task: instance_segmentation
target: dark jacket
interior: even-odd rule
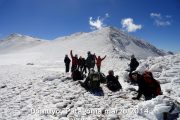
[[[90,68],[93,68],[95,65],[95,56],[91,54],[89,54],[86,60],[86,66]]]
[[[112,75],[109,75],[106,77],[107,81],[107,86],[110,90],[115,91],[121,89],[122,87],[118,80],[118,78]]]
[[[70,57],[65,57],[64,59],[64,63],[67,65],[69,65],[71,61],[69,58]]]
[[[79,58],[78,61],[78,65],[81,67],[83,67],[85,63],[85,59],[83,58]]]
[[[132,58],[130,63],[130,67],[132,71],[137,70],[135,69],[139,66],[139,62],[135,59],[137,58]]]

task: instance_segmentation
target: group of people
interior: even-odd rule
[[[108,75],[106,76],[102,75],[102,73],[97,72],[92,68],[91,67],[90,72],[84,82],[82,82],[80,81],[81,86],[88,90],[92,91],[93,92],[99,92],[97,91],[101,90],[100,84],[102,83],[106,83],[109,90],[114,91],[112,92],[120,91],[118,90],[122,89],[122,87],[118,80],[118,76],[114,76],[114,72],[113,70],[109,70]]]
[[[69,72],[70,64],[70,63],[72,59],[71,73],[72,71],[72,78],[75,80],[83,80],[85,77],[83,75],[84,72],[87,73],[86,69],[88,69],[88,75],[85,80],[86,81],[82,82],[80,81],[81,86],[89,90],[96,91],[98,91],[100,88],[100,83],[106,83],[108,88],[112,91],[114,92],[119,90],[123,88],[122,87],[118,80],[118,76],[115,76],[113,70],[109,70],[108,75],[106,76],[102,73],[101,72],[101,63],[106,57],[105,55],[102,59],[100,56],[96,57],[96,54],[91,54],[90,50],[87,54],[87,58],[86,59],[81,56],[78,59],[77,53],[74,57],[72,51],[73,50],[70,51],[71,59],[66,55],[64,60],[66,67],[66,72]],[[160,84],[157,80],[155,80],[151,72],[147,71],[146,71],[142,74],[136,71],[137,67],[139,66],[139,62],[137,60],[134,55],[132,55],[130,65],[129,63],[130,70],[128,70],[129,74],[129,78],[131,83],[133,84],[137,84],[139,88],[137,92],[139,92],[138,93],[137,97],[133,97],[132,99],[140,99],[140,98],[143,94],[145,98],[145,100],[149,100],[157,96],[162,94]],[[97,72],[94,70],[95,66],[96,63],[97,68]]]
[[[86,74],[87,73],[87,69],[88,69],[88,73],[89,73],[91,68],[95,69],[93,68],[95,68],[95,63],[97,67],[97,71],[100,72],[101,68],[101,62],[106,58],[106,54],[102,59],[99,55],[98,58],[95,54],[91,54],[91,53],[89,50],[87,53],[87,57],[86,59],[81,56],[78,59],[78,55],[76,53],[75,56],[73,54],[71,49],[70,54],[72,61],[71,72],[74,72],[76,69],[81,70],[79,71]],[[69,57],[67,56],[69,55],[65,55],[64,61],[66,68],[66,70],[64,71],[69,72],[70,64],[71,61]]]

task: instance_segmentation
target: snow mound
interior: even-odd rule
[[[138,104],[138,107],[142,109],[148,109],[148,113],[144,112],[137,111],[139,115],[144,117],[148,119],[159,120],[164,120],[164,114],[167,113],[168,113],[172,116],[169,116],[169,120],[170,118],[172,119],[173,117],[178,118],[178,115],[180,118],[180,104],[179,102],[175,100],[170,98],[170,97],[165,96],[161,95],[163,96],[159,96],[152,100],[148,101]]]

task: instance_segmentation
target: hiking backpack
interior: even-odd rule
[[[83,80],[84,77],[82,72],[81,72],[77,69],[72,72],[72,76],[73,80]]]
[[[150,86],[151,89],[156,96],[158,95],[162,95],[162,93],[159,81],[158,81],[153,78],[153,76],[152,72],[148,71],[145,71],[143,74],[143,78],[145,82],[148,86]]]
[[[93,88],[91,89],[96,89],[100,87],[100,74],[97,72],[95,72],[91,74],[90,83],[91,87]]]

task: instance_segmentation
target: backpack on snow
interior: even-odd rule
[[[118,76],[117,76],[114,78],[118,81],[116,83],[113,79],[113,81],[107,81],[107,86],[110,90],[114,92],[119,90],[123,88],[122,87],[118,80]]]
[[[90,81],[90,85],[92,89],[98,89],[100,86],[100,74],[97,72],[95,72],[91,74]]]
[[[160,95],[162,95],[162,93],[159,81],[155,80],[153,76],[152,72],[148,71],[145,71],[143,74],[143,78],[146,84],[149,85],[155,95],[155,96]]]
[[[81,72],[77,69],[72,72],[72,77],[74,81],[77,80],[83,80],[84,76],[82,72]]]

